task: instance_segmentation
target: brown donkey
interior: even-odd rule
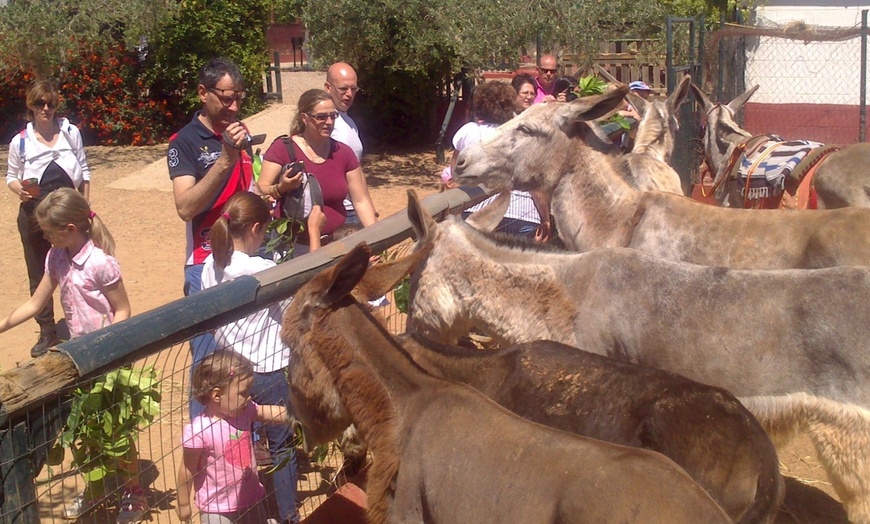
[[[737,523],[760,524],[773,522],[784,496],[784,485],[776,452],[768,436],[750,413],[726,390],[701,384],[660,370],[621,362],[552,341],[537,341],[494,351],[482,351],[438,344],[415,334],[398,336],[400,343],[418,365],[435,376],[468,384],[511,411],[527,419],[550,427],[618,444],[649,449],[666,455],[687,471],[723,508]]]
[[[429,254],[412,275],[408,327],[440,342],[452,343],[473,327],[504,345],[545,339],[557,341],[620,360],[662,369],[704,383],[722,387],[735,394],[778,445],[802,431],[811,438],[822,464],[853,523],[870,524],[870,341],[866,335],[870,319],[870,268],[849,266],[811,270],[731,270],[658,259],[632,249],[600,249],[588,253],[544,252],[536,245],[520,245],[519,238],[487,236],[470,225],[491,231],[508,201],[500,195],[493,203],[464,222],[451,216],[438,224],[411,201],[408,214],[418,237],[417,247]]]
[[[717,179],[721,181],[715,196],[721,202],[726,200],[732,207],[743,207],[744,198],[740,192],[743,188],[737,179],[731,179],[733,165],[729,165],[732,158],[741,153],[734,148],[747,146],[753,140],[764,140],[762,135],[753,135],[739,126],[733,119],[760,86],[752,87],[726,104],[715,103],[697,86],[692,83],[691,87],[697,100],[702,104],[707,120],[704,145],[706,159]],[[845,207],[870,207],[870,143],[851,144],[824,157],[824,151],[835,149],[829,146],[822,146],[815,153],[815,161],[823,158],[811,183],[817,193],[819,208],[830,209]],[[807,155],[807,164],[811,159],[812,153]]]
[[[719,506],[680,468],[664,456],[645,450],[619,446],[565,433],[524,420],[502,408],[469,386],[432,377],[416,366],[397,343],[350,294],[368,268],[370,250],[359,245],[335,265],[316,276],[298,292],[284,316],[282,338],[292,348],[291,395],[304,429],[330,439],[352,421],[372,450],[373,460],[368,480],[369,518],[374,524],[406,522],[447,523],[667,523],[719,523],[732,522]]]

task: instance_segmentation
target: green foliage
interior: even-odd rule
[[[181,113],[190,113],[202,106],[196,91],[198,70],[212,58],[223,56],[233,60],[239,67],[243,75],[246,87],[251,94],[260,93],[262,84],[262,76],[269,62],[265,39],[266,20],[270,0],[179,0],[175,16],[149,39],[149,49],[146,60],[147,83],[160,92],[172,94],[179,101]],[[265,104],[255,96],[249,96],[242,106],[242,117],[259,111]]]
[[[291,24],[302,18],[305,0],[271,0],[271,7],[273,15],[273,21],[277,24]]]
[[[406,314],[408,313],[408,309],[410,297],[410,277],[406,275],[394,290],[394,297],[397,309],[402,313]]]
[[[0,65],[1,70],[20,70],[32,72],[39,78],[56,77],[63,69],[65,57],[71,53],[76,54],[83,42],[123,40],[130,49],[139,44],[141,39],[151,34],[171,16],[176,4],[175,0],[29,0],[25,1],[11,1],[0,10]]]
[[[578,85],[575,89],[574,92],[580,97],[602,94],[604,93],[608,83],[596,75],[591,75],[589,76],[581,77],[578,81]]]
[[[62,435],[55,447],[70,448],[72,452],[73,462],[88,482],[99,482],[123,469],[123,463],[131,461],[130,454],[138,435],[137,431],[151,422],[160,412],[160,394],[156,371],[152,365],[137,371],[128,366],[111,372],[97,379],[89,389],[75,389],[71,411]],[[63,456],[53,449],[51,457],[56,465]]]
[[[265,251],[267,255],[272,256],[278,253],[279,257],[278,263],[283,262],[292,257],[296,235],[294,231],[305,231],[305,224],[293,219],[286,217],[281,217],[271,221],[267,226],[267,240],[265,246]]]

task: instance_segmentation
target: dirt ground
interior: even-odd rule
[[[168,182],[164,189],[119,189],[111,186],[116,181],[136,174],[165,155],[165,145],[147,147],[88,147],[87,152],[92,171],[92,207],[103,219],[116,239],[117,251],[134,314],[146,311],[181,297],[184,254],[184,225],[176,214]],[[776,523],[831,524],[847,522],[842,510],[808,440],[800,438],[779,452],[783,472],[787,477],[788,499]],[[383,218],[406,207],[406,188],[416,188],[423,196],[437,191],[439,166],[435,163],[434,151],[397,155],[367,155],[364,165],[375,204]],[[26,275],[16,223],[18,198],[5,188],[0,193],[0,260],[4,269],[0,274],[0,313],[5,314],[28,297]],[[0,335],[0,366],[6,370],[29,358],[29,350],[38,336],[35,322],[29,322]],[[166,490],[171,490],[173,471],[163,472]],[[162,513],[152,520],[166,522],[174,518]],[[5,165],[6,151],[0,148],[0,165]],[[58,304],[56,310],[59,319],[62,315]]]

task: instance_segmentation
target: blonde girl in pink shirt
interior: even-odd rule
[[[84,196],[72,188],[62,188],[49,193],[36,207],[35,216],[44,236],[52,244],[45,261],[45,272],[37,288],[31,297],[0,321],[0,332],[5,331],[31,318],[51,300],[54,290],[60,286],[60,297],[66,321],[73,339],[129,317],[131,308],[121,275],[120,267],[114,256],[114,240],[100,218],[93,212]],[[125,486],[118,518],[119,523],[139,521],[148,509],[147,500],[139,481],[138,456],[135,445],[131,445],[129,454],[119,460],[119,471]],[[87,486],[73,503],[66,506],[65,513],[68,518],[75,518],[87,512],[101,501]]]
[[[253,448],[253,423],[287,423],[286,409],[282,406],[257,404],[251,400],[251,391],[254,381],[254,367],[250,360],[230,350],[218,350],[203,359],[193,372],[192,393],[205,407],[204,412],[185,425],[183,432],[183,459],[177,476],[177,512],[181,522],[188,522],[192,519],[191,494],[195,492],[195,505],[200,511],[200,524],[261,524],[278,521],[267,517],[262,503],[266,490],[259,480]]]
[[[117,261],[114,257],[114,240],[100,218],[93,212],[84,196],[72,189],[62,188],[51,193],[36,207],[35,216],[44,236],[52,245],[45,261],[45,274],[30,299],[16,308],[0,322],[1,333],[33,317],[52,297],[55,288],[60,287],[64,314],[72,338],[76,337],[130,317],[130,306]]]

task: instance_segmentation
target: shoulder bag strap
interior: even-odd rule
[[[296,162],[295,148],[291,137],[287,135],[283,135],[279,137],[281,139],[285,146],[289,155],[290,163]]]

